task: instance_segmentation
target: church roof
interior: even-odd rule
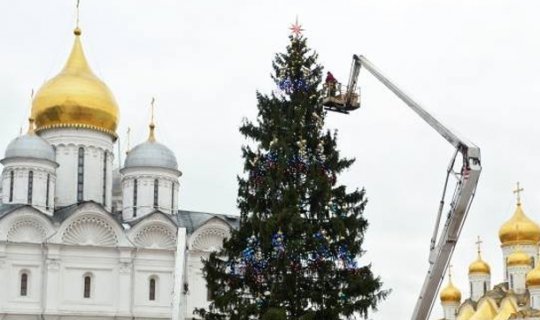
[[[25,204],[0,204],[0,219],[2,218],[11,212],[19,208],[26,206]]]
[[[239,217],[230,215],[184,210],[180,210],[176,213],[172,215],[163,213],[157,210],[154,213],[159,213],[171,220],[172,223],[179,227],[185,227],[188,234],[192,233],[205,223],[214,218],[220,219],[231,226],[233,228],[239,228]],[[86,201],[81,203],[75,204],[61,208],[55,211],[53,215],[53,221],[62,222],[68,218],[73,214],[83,205],[90,203],[103,207],[102,205],[93,201]],[[128,222],[121,221],[121,214],[109,214],[115,220],[121,224],[128,224],[129,226],[133,226],[144,220],[152,214],[150,214]],[[2,216],[2,210],[9,210],[8,206],[14,209],[25,205],[2,205],[0,208],[0,219]]]
[[[196,230],[201,226],[213,218],[217,218],[222,220],[236,229],[239,227],[239,217],[230,215],[208,213],[204,212],[200,212],[183,210],[179,210],[176,216],[179,226],[182,226],[186,228],[188,233],[191,233]]]

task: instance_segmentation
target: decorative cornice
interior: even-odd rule
[[[46,130],[61,128],[78,128],[94,130],[102,132],[111,135],[115,141],[118,137],[116,133],[116,132],[103,128],[96,126],[86,124],[72,123],[63,123],[59,124],[54,124],[43,126],[37,127],[34,131],[38,132]]]

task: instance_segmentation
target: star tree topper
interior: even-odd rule
[[[290,29],[292,34],[293,34],[297,37],[301,35],[302,31],[304,31],[305,30],[301,28],[303,27],[298,23],[298,17],[296,17],[296,19],[295,23],[291,25]]]

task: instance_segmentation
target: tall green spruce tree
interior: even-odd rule
[[[245,121],[239,131],[254,143],[242,147],[246,176],[239,178],[238,205],[241,211],[240,226],[224,244],[223,251],[211,254],[203,268],[213,300],[208,310],[195,311],[206,320],[227,319],[261,319],[265,320],[300,319],[336,320],[359,315],[366,317],[389,292],[381,289],[382,283],[371,271],[371,266],[362,261],[362,244],[367,225],[363,212],[366,202],[364,190],[348,191],[344,185],[337,184],[336,176],[352,165],[354,160],[342,158],[336,148],[336,135],[322,128],[326,114],[321,103],[322,97],[321,84],[322,66],[317,63],[317,55],[306,46],[306,38],[297,32],[291,36],[285,53],[275,54],[273,79],[279,90],[268,95],[258,93],[258,116],[255,122]]]

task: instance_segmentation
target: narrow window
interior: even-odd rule
[[[50,190],[50,174],[47,174],[46,191],[46,210],[49,210],[50,208],[49,204]]]
[[[471,281],[470,284],[470,295],[472,299],[473,293],[473,285]]]
[[[104,152],[103,171],[103,188],[102,192],[103,192],[102,200],[104,207],[106,204],[106,196],[107,178],[107,152]]]
[[[483,285],[483,293],[485,294],[487,291],[487,282],[484,282]]]
[[[156,295],[156,280],[155,278],[151,278],[149,282],[149,300],[151,301],[155,301]]]
[[[136,217],[137,213],[137,196],[138,180],[136,179],[134,179],[133,194],[133,217]]]
[[[175,212],[174,211],[174,198],[175,188],[175,184],[173,181],[171,184],[171,213]]]
[[[9,202],[12,202],[13,200],[14,183],[14,171],[10,171],[10,187]]]
[[[28,275],[27,273],[23,273],[21,274],[20,283],[20,296],[27,296],[28,292]]]
[[[90,298],[91,294],[91,276],[88,275],[84,277],[84,288],[83,297],[86,298]]]
[[[514,289],[513,276],[514,275],[510,275],[510,289]]]
[[[153,204],[155,209],[159,208],[158,207],[158,197],[159,189],[158,191],[159,185],[158,179],[155,179],[154,182],[154,204]]]
[[[77,191],[77,201],[82,203],[83,199],[84,175],[84,148],[80,147],[78,151],[78,170],[77,172],[78,176]]]
[[[27,203],[31,205],[32,204],[33,186],[33,171],[29,171],[28,178],[28,182],[27,199]]]

